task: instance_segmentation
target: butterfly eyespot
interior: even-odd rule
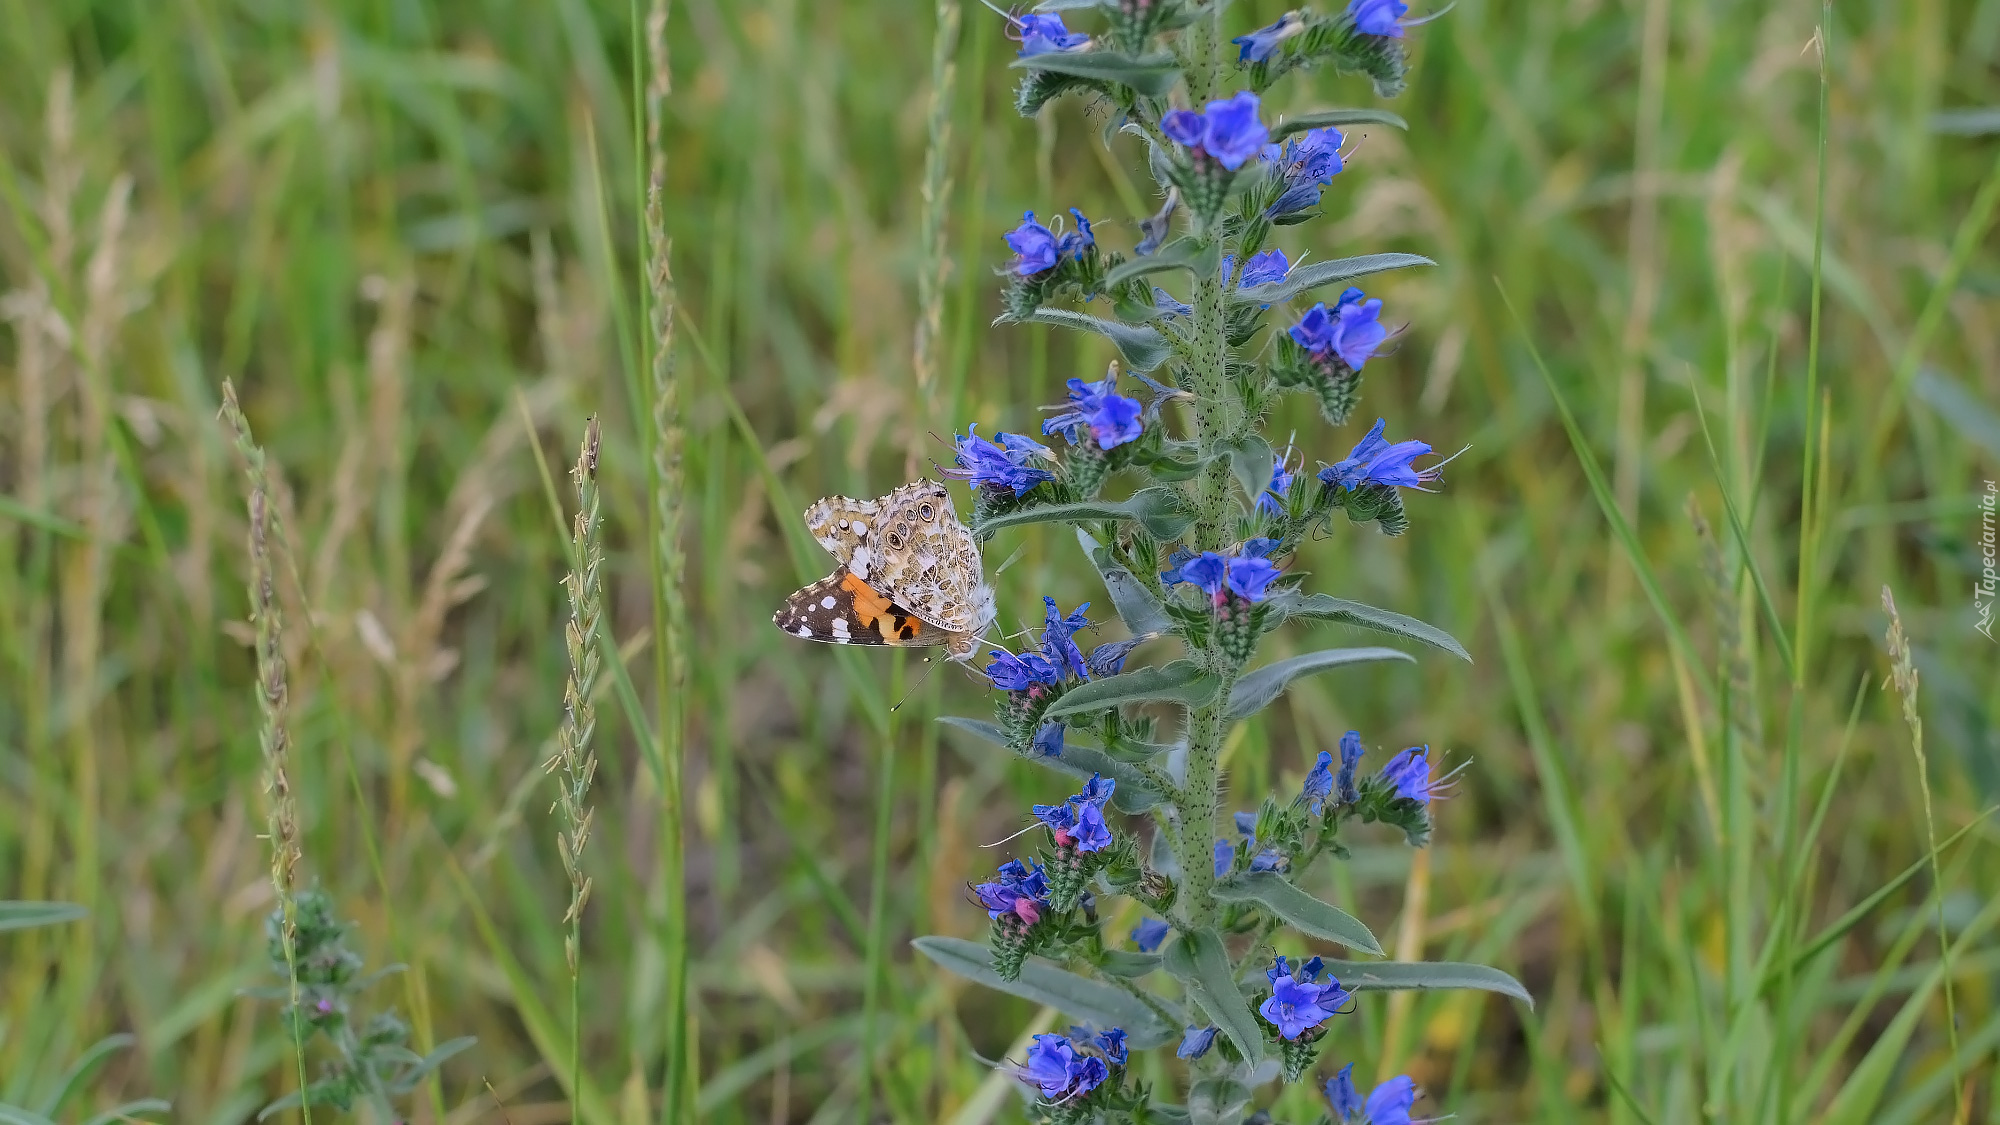
[[[887,544],[893,549],[900,549],[903,544],[903,536],[900,531],[891,531],[887,537]]]
[[[899,538],[907,538],[910,533],[910,529],[907,523],[899,523],[896,528],[896,532]]]
[[[935,509],[928,503],[920,505],[919,512],[922,519],[926,521],[932,521],[935,517]]]

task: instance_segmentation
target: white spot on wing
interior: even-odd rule
[[[820,604],[822,608],[830,610],[834,608],[836,604],[836,600],[833,596],[829,595],[822,598]],[[844,621],[837,623],[844,626]]]
[[[872,551],[866,546],[856,546],[849,561],[849,569],[856,577],[865,581],[868,577],[873,561]]]
[[[837,618],[832,623],[832,632],[835,638],[844,644],[850,637],[848,621],[844,618]]]
[[[811,628],[805,625],[800,625],[795,631],[796,635],[802,638],[810,639],[813,635]]]

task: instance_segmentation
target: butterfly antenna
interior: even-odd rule
[[[903,695],[889,710],[892,714],[899,710],[926,680],[934,665],[934,659],[927,655],[920,658],[925,666],[917,681],[906,689]]]
[[[990,848],[997,847],[1031,831],[1039,825],[1040,821],[1035,821],[1017,832],[994,842],[980,845],[981,848]]]

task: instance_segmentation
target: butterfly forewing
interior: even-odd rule
[[[774,616],[775,625],[797,638],[833,643],[875,646],[921,646],[945,643],[945,633],[926,626],[921,619],[849,571],[839,571],[794,593]]]

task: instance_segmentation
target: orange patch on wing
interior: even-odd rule
[[[892,609],[893,602],[870,586],[863,580],[849,572],[842,577],[842,586],[852,594],[855,616],[863,625],[875,626],[878,619]]]

